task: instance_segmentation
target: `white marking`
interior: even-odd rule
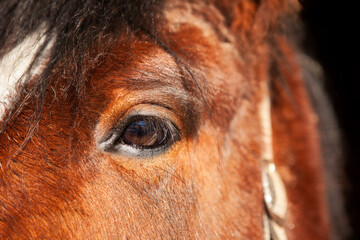
[[[24,83],[24,81],[29,79],[29,76],[25,76],[25,74],[28,69],[33,61],[36,54],[39,49],[44,42],[46,37],[44,34],[45,27],[40,27],[38,30],[27,37],[19,44],[13,49],[3,56],[0,60],[0,122],[3,117],[5,112],[10,105],[14,98],[16,94],[16,89]],[[32,69],[30,73],[30,77],[35,75],[39,73],[42,69],[42,64],[40,63]],[[52,41],[50,41],[41,57],[41,61],[43,61],[48,51],[52,46],[54,42],[52,38]]]

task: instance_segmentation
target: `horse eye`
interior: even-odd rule
[[[156,119],[142,119],[144,120],[139,120],[131,122],[124,130],[120,138],[123,143],[134,147],[141,148],[155,148],[165,144],[168,137],[169,130],[167,125],[160,120]]]
[[[115,128],[104,138],[99,142],[99,146],[103,151],[135,157],[151,157],[155,155],[163,153],[167,149],[175,142],[180,139],[180,134],[175,124],[170,120],[154,116],[145,116],[137,115],[129,118],[119,125],[119,127]]]

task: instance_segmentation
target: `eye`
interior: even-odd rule
[[[131,122],[124,130],[119,140],[125,144],[138,148],[155,148],[160,146],[166,143],[168,137],[169,131],[168,126],[158,119],[154,119],[148,118],[150,119],[144,119]]]
[[[135,115],[137,116],[132,116],[123,121],[118,127],[114,128],[111,132],[104,140],[99,143],[100,148],[107,152],[123,154],[124,155],[139,157],[150,157],[164,152],[175,142],[180,139],[180,134],[175,124],[171,121],[167,119],[155,116],[151,116]]]

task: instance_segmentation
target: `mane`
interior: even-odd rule
[[[344,208],[345,204],[343,183],[345,178],[344,167],[344,159],[339,127],[336,119],[335,114],[328,97],[325,92],[323,84],[324,78],[324,74],[321,66],[315,61],[306,55],[302,53],[299,57],[299,61],[303,70],[303,75],[306,87],[310,96],[312,105],[318,117],[318,128],[320,136],[323,163],[325,170],[325,179],[327,191],[327,200],[329,207],[329,213],[332,224],[332,228],[333,239],[345,239],[351,232],[349,225],[347,216]]]
[[[134,1],[130,0],[114,1],[82,1],[72,0],[68,1],[56,0],[50,4],[46,1],[19,1],[5,0],[0,3],[0,13],[3,17],[0,26],[0,58],[20,43],[29,35],[40,30],[44,41],[38,49],[32,62],[22,78],[25,86],[19,86],[16,99],[9,108],[0,127],[0,134],[5,130],[8,122],[16,117],[26,103],[35,96],[35,107],[31,122],[27,139],[31,138],[36,129],[36,125],[41,115],[42,108],[50,78],[54,71],[54,67],[62,66],[64,77],[69,80],[65,91],[72,87],[76,89],[79,97],[81,97],[86,74],[99,64],[105,58],[115,39],[124,32],[134,35],[140,31],[150,34],[155,35],[155,26],[159,17],[162,1],[153,0],[147,1]],[[30,82],[31,70],[38,65],[45,52],[51,61],[47,62],[41,73]],[[91,56],[90,49],[100,42],[103,44],[102,48],[97,48],[96,56]],[[88,60],[92,64],[83,64]],[[46,48],[50,44],[52,45],[50,49]]]

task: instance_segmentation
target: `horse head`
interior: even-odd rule
[[[3,1],[0,5],[4,18],[1,23],[0,55],[1,59],[0,82],[5,87],[2,95],[0,141],[0,236],[5,239],[38,239],[42,238],[97,239],[328,239],[330,231],[318,128],[318,120],[304,82],[304,72],[299,60],[301,53],[298,47],[298,14],[300,7],[297,1],[270,0],[266,1],[245,0],[233,1],[125,1]]]

